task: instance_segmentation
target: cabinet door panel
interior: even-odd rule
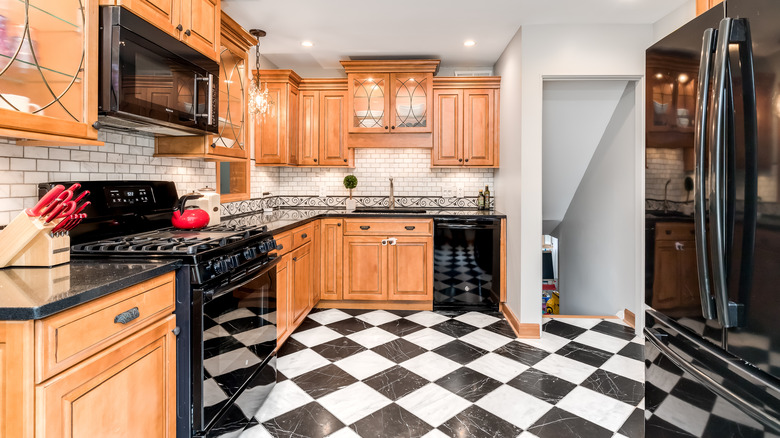
[[[681,307],[700,307],[701,300],[699,292],[699,288],[695,240],[680,241],[681,248],[678,252],[678,258],[680,277],[679,276],[680,304]]]
[[[290,86],[289,88],[288,103],[289,112],[287,117],[289,141],[288,146],[289,157],[288,164],[299,164],[299,121],[299,91],[296,87]]]
[[[342,219],[323,219],[321,237],[322,253],[320,266],[321,278],[321,298],[329,300],[338,300],[342,299],[342,288],[343,280],[342,261],[343,253],[342,248],[343,246]]]
[[[321,91],[320,124],[320,151],[319,156],[321,165],[336,166],[346,166],[348,153],[347,146],[347,128],[346,124],[347,112],[347,107],[346,96],[343,92],[331,91]]]
[[[433,147],[433,165],[450,166],[455,166],[463,164],[463,90],[435,90],[434,95],[434,124]]]
[[[383,238],[377,237],[345,237],[343,241],[344,261],[343,298],[355,300],[387,300],[386,275],[386,264],[387,252],[381,242]]]
[[[494,90],[466,89],[464,93],[464,165],[486,166],[493,165],[493,161],[494,97]]]
[[[432,93],[432,87],[433,75],[429,73],[418,74],[400,73],[395,73],[390,76],[392,89],[390,109],[390,132],[431,132],[431,110],[433,102]]]
[[[277,337],[280,346],[283,339],[287,336],[290,322],[288,317],[290,305],[289,303],[290,299],[289,263],[290,255],[283,255],[277,267],[277,297],[276,301],[277,309]]]
[[[300,94],[300,109],[301,116],[300,127],[301,133],[299,137],[300,147],[300,164],[305,165],[317,165],[319,157],[320,131],[319,123],[320,105],[320,91],[302,91]]]
[[[403,237],[397,239],[397,244],[388,246],[388,298],[392,300],[432,300],[432,283],[433,261],[432,237]]]
[[[389,133],[389,106],[390,74],[353,74],[348,76],[349,110],[349,133]]]
[[[290,321],[293,326],[297,326],[301,322],[308,312],[313,291],[313,275],[312,254],[313,244],[310,242],[305,244],[291,253],[291,264],[292,268],[291,275],[292,281],[290,305],[291,303]]]
[[[269,98],[275,104],[269,105],[268,112],[264,115],[255,117],[256,122],[255,135],[259,137],[256,150],[256,162],[259,164],[285,164],[287,160],[287,131],[288,127],[287,120],[287,88],[286,84],[276,83],[267,83]]]
[[[677,307],[680,301],[679,292],[680,275],[678,263],[678,252],[673,241],[657,241],[655,250],[654,277],[652,307],[659,310]]]
[[[220,33],[219,26],[220,7],[219,0],[181,0],[182,18],[184,30],[181,35],[182,40],[195,49],[207,56],[216,60],[219,37]],[[188,36],[186,30],[190,30],[189,34]]]
[[[117,4],[122,5],[154,26],[174,36],[179,37],[180,32],[175,28],[181,23],[183,27],[179,8],[181,3],[177,0],[119,0]]]
[[[175,316],[170,316],[36,387],[36,428],[40,436],[81,438],[94,437],[174,437],[176,420],[175,407],[175,336],[172,332],[175,326]]]

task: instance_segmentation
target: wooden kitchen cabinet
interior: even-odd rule
[[[434,79],[433,106],[434,127],[433,138],[432,167],[499,167],[499,128],[500,122],[499,109],[500,77],[479,77],[477,78],[438,78]]]
[[[690,223],[661,223],[656,224],[652,307],[658,310],[671,309],[687,309],[700,307],[700,302],[695,241],[694,236],[694,225]]]
[[[700,15],[713,7],[722,3],[722,0],[696,0],[696,16]]]
[[[289,312],[290,278],[289,276],[291,271],[289,268],[290,258],[289,254],[282,256],[280,261],[277,265],[277,288],[276,286],[277,298],[276,302],[277,308],[277,335],[278,345],[281,345],[291,332],[290,328],[291,326],[288,316]]]
[[[273,236],[277,243],[283,247],[277,254],[282,258],[277,266],[277,338],[279,347],[302,322],[318,301],[319,274],[317,270],[319,266],[319,221],[315,221],[292,230]]]
[[[268,111],[265,115],[254,116],[255,130],[255,157],[257,165],[277,165],[298,164],[299,158],[299,86],[302,78],[291,70],[260,70],[261,85],[268,87],[270,103]]]
[[[347,100],[346,81],[335,79],[305,79],[301,82],[300,101],[300,156],[298,164],[302,166],[316,166],[349,167],[354,165],[354,149],[347,148]]]
[[[4,2],[3,19],[5,50],[0,50],[4,68],[0,78],[0,89],[3,97],[0,101],[0,136],[17,138],[17,144],[31,146],[35,145],[54,146],[103,145],[98,140],[98,130],[92,126],[97,120],[98,52],[98,0],[43,0],[27,7],[27,2]],[[26,23],[30,26],[29,36],[23,33]]]
[[[213,59],[218,60],[220,41],[220,30],[221,0],[101,0],[101,4],[108,5],[119,5],[126,8],[163,31],[179,39],[196,50]]]
[[[320,271],[321,281],[319,290],[321,299],[330,300],[341,300],[343,296],[343,268],[343,219],[322,219],[321,223],[320,246],[321,244]]]
[[[387,268],[388,272],[388,300],[414,300],[424,301],[433,299],[433,237],[404,236],[396,238],[396,242],[388,246]]]
[[[387,255],[385,238],[378,236],[343,236],[343,267],[344,271],[343,282],[343,300],[387,300]]]

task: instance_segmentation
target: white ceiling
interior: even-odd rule
[[[257,28],[267,31],[268,35],[261,40],[261,53],[278,68],[291,68],[303,76],[343,76],[339,60],[355,56],[374,57],[426,57],[442,59],[442,69],[486,67],[492,66],[521,25],[574,23],[611,24],[652,24],[688,0],[396,0],[389,1],[361,0],[222,0],[222,9],[246,29]],[[462,43],[468,39],[476,40],[476,46],[467,49]],[[314,47],[308,48],[301,46],[303,39],[314,42]]]

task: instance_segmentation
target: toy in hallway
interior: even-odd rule
[[[559,295],[558,291],[553,291],[550,298],[547,300],[545,312],[548,314],[555,314],[555,315],[559,314]]]

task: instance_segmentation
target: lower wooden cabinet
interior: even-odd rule
[[[341,300],[343,296],[342,292],[343,280],[343,273],[342,269],[343,263],[343,219],[322,219],[321,224],[320,243],[321,247],[320,266],[320,298],[328,300]]]
[[[408,237],[398,237],[394,243],[388,246],[387,270],[388,286],[388,300],[432,300],[433,284],[432,278],[433,272],[433,237],[424,237],[410,236]]]
[[[290,257],[288,253],[287,255],[282,256],[280,261],[277,265],[277,284],[276,288],[277,296],[277,337],[279,345],[289,336],[290,324],[288,316],[289,310],[288,298],[290,291],[289,287],[290,283],[289,276],[289,263]]]
[[[277,266],[277,340],[279,347],[306,317],[319,299],[318,287],[319,283],[319,222],[317,221],[274,236],[275,240],[283,247],[278,254],[281,258]]]
[[[695,241],[693,237],[694,233],[694,227],[692,223],[674,223],[670,224],[658,223],[656,230],[652,307],[658,310],[669,309],[684,309],[700,307],[700,302]]]
[[[314,263],[313,243],[309,242],[291,252],[291,288],[289,288],[291,317],[290,320],[292,324],[296,326],[300,324],[311,309],[312,297],[314,292],[313,271]]]
[[[344,280],[343,300],[387,300],[387,283],[386,279],[387,271],[387,252],[385,248],[387,239],[380,236],[345,236],[343,242],[343,258]]]

